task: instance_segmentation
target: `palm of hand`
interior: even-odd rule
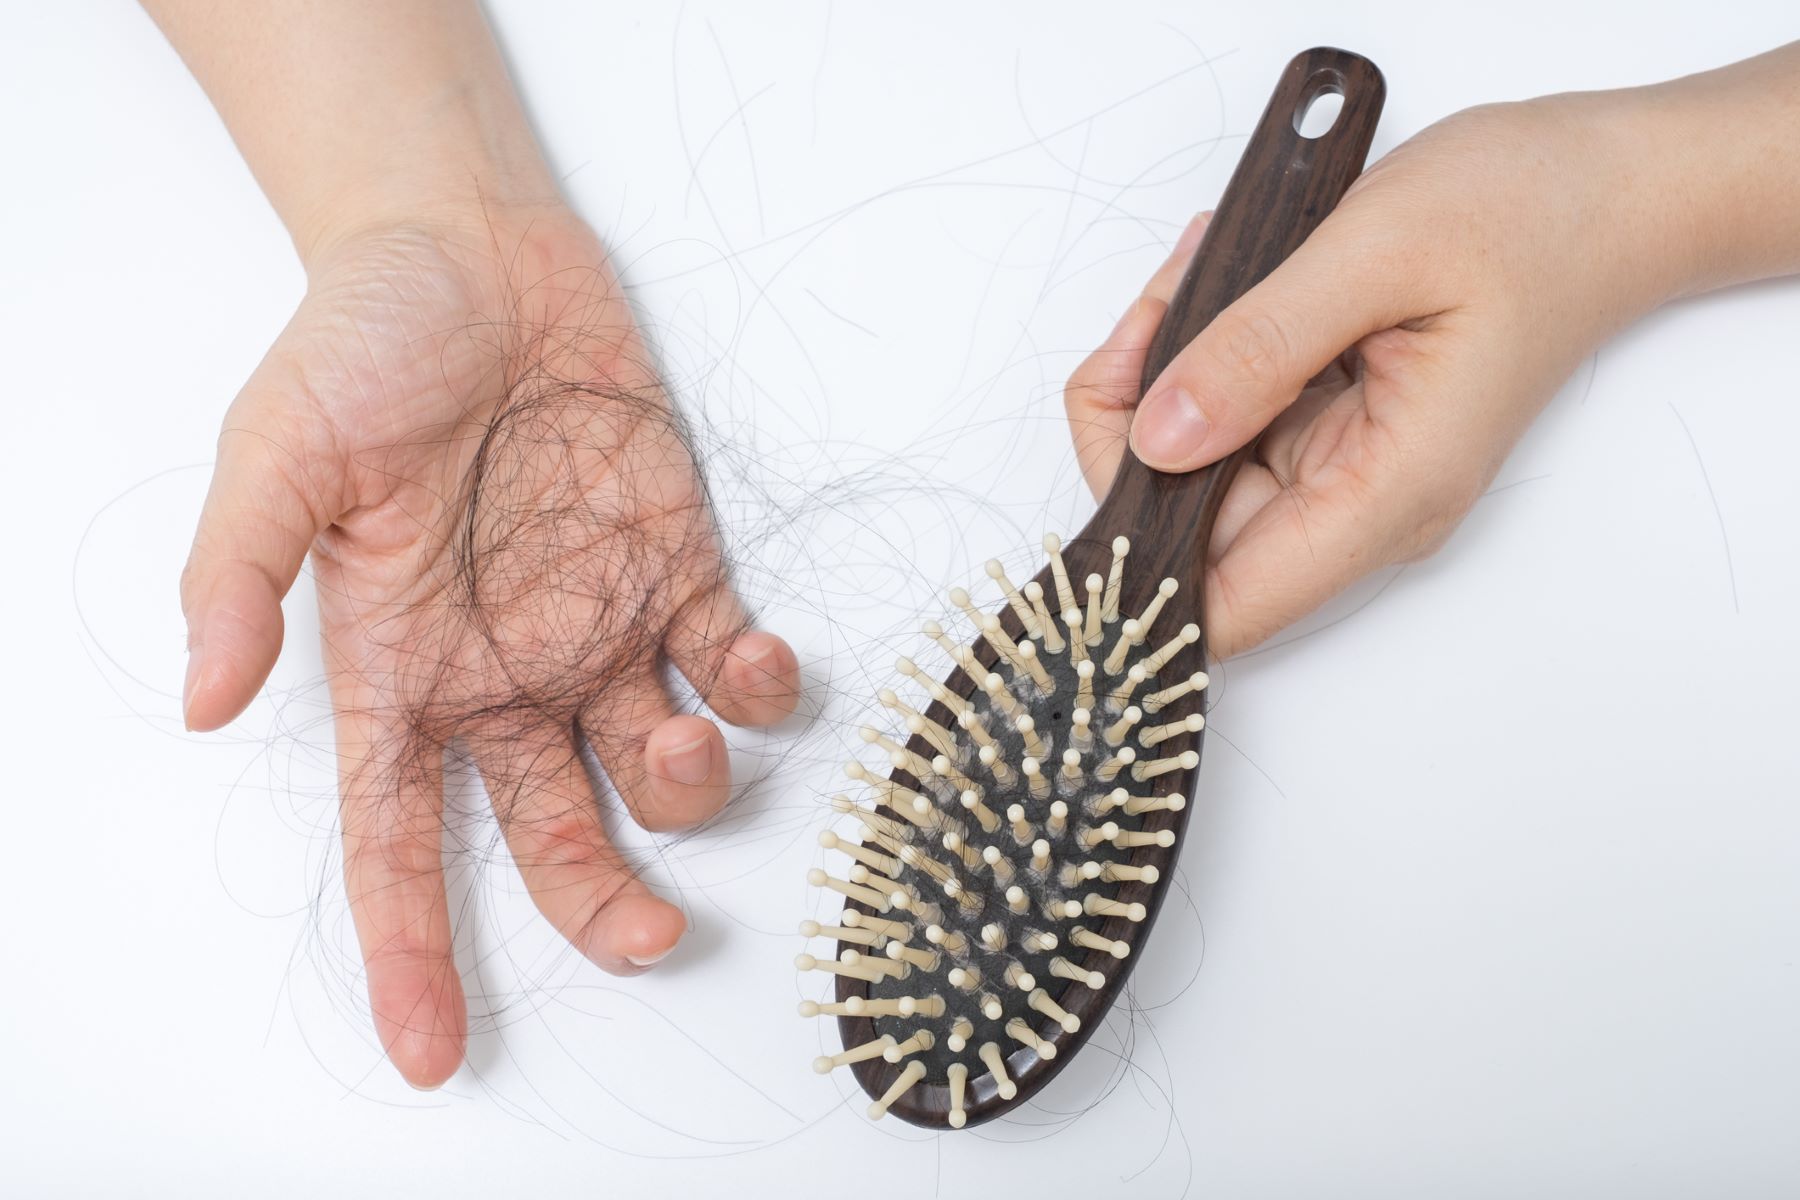
[[[585,738],[639,823],[661,830],[706,818],[726,800],[729,776],[722,739],[710,721],[675,713],[660,680],[666,654],[729,721],[767,724],[793,710],[797,684],[793,652],[771,635],[754,633],[726,582],[700,480],[596,239],[575,221],[465,233],[385,231],[343,246],[314,274],[306,300],[227,417],[218,470],[183,589],[197,646],[186,706],[192,725],[219,725],[246,702],[279,647],[280,565],[311,546],[339,750],[346,875],[383,1045],[413,1083],[438,1083],[459,1062],[465,1013],[453,966],[440,860],[443,753],[454,742],[469,752],[485,781],[510,848],[540,908],[580,950],[609,970],[634,971],[666,953],[685,925],[680,912],[651,894],[607,841],[579,749]]]

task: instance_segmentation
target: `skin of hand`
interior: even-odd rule
[[[712,721],[674,711],[660,672],[671,661],[728,723],[770,725],[793,712],[799,696],[798,660],[780,637],[754,630],[726,578],[702,484],[599,241],[557,198],[474,5],[284,0],[250,10],[168,0],[150,8],[214,99],[291,231],[308,270],[305,299],[227,413],[212,481],[180,588],[191,650],[182,708],[191,729],[214,730],[240,713],[264,682],[283,644],[282,598],[311,554],[337,742],[346,886],[364,958],[374,1026],[390,1059],[414,1087],[440,1085],[462,1061],[466,1016],[444,884],[444,755],[453,742],[479,769],[514,861],[540,910],[577,949],[608,972],[636,974],[667,954],[686,928],[682,911],[652,893],[610,843],[580,749],[589,744],[632,817],[651,830],[681,829],[714,815],[728,799],[730,772],[724,739]],[[287,91],[315,68],[325,78],[297,109]],[[408,136],[367,121],[381,112]]]
[[[1071,376],[1064,397],[1079,462],[1097,496],[1109,487],[1126,444],[1150,467],[1171,472],[1194,470],[1256,443],[1226,497],[1208,549],[1207,641],[1219,659],[1253,648],[1371,571],[1435,552],[1487,487],[1516,440],[1582,358],[1604,339],[1665,300],[1723,284],[1800,270],[1800,230],[1789,216],[1800,167],[1790,139],[1800,115],[1800,43],[1731,67],[1649,88],[1573,94],[1468,110],[1430,127],[1371,167],[1293,257],[1217,317],[1138,398],[1143,359],[1187,263],[1205,249],[1202,213],[1102,345]]]

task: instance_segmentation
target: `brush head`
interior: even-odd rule
[[[864,727],[861,739],[885,761],[881,773],[854,761],[846,773],[867,790],[832,802],[860,826],[858,840],[829,831],[820,843],[839,854],[831,871],[815,868],[810,880],[845,897],[839,925],[803,924],[803,935],[838,938],[834,958],[801,956],[801,969],[836,975],[835,1001],[802,1005],[803,1014],[838,1016],[845,1052],[816,1061],[821,1071],[849,1065],[874,1102],[870,1110],[926,1126],[960,1128],[995,1117],[1041,1088],[1099,1023],[1134,962],[1169,878],[1199,759],[1205,686],[1199,626],[1182,617],[1177,580],[1127,570],[1128,539],[1071,544],[1046,537],[1047,568],[1021,590],[996,560],[986,565],[1005,606],[985,612],[959,587],[948,598],[963,612],[972,641],[961,641],[936,620],[923,629],[955,666],[941,683],[908,658],[898,662],[912,700],[889,688],[877,694],[903,732]]]

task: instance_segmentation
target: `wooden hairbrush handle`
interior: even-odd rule
[[[1288,258],[1329,214],[1363,169],[1385,99],[1385,82],[1379,69],[1364,56],[1323,46],[1298,54],[1287,66],[1244,151],[1193,260],[1184,274],[1146,358],[1140,392],[1146,391],[1164,370],[1218,315]],[[1211,526],[1227,490],[1250,447],[1246,447],[1211,465],[1185,474],[1167,474],[1145,466],[1127,447],[1112,486],[1090,529],[1129,529],[1172,536],[1190,555],[1191,568],[1181,582],[1198,596]],[[1298,132],[1301,119],[1319,95],[1341,93],[1343,105],[1331,128],[1315,139]]]

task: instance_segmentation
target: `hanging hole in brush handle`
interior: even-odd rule
[[[1286,67],[1217,206],[1198,251],[1181,280],[1146,357],[1139,393],[1146,392],[1182,349],[1192,342],[1217,316],[1287,259],[1330,213],[1363,169],[1385,99],[1385,82],[1379,69],[1368,59],[1344,50],[1322,46],[1297,55]],[[1172,561],[1193,564],[1181,585],[1201,587],[1206,544],[1220,504],[1249,446],[1212,465],[1185,474],[1168,474],[1146,467],[1128,448],[1092,528],[1136,528],[1174,542]],[[1320,132],[1308,119],[1315,105],[1326,95],[1342,98],[1334,119]]]

